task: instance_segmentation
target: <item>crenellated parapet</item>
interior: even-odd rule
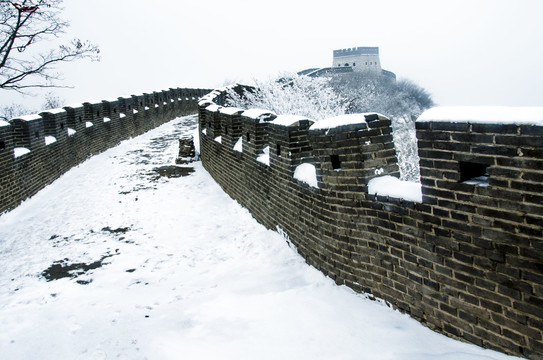
[[[382,299],[436,331],[481,346],[533,359],[543,358],[543,196],[543,109],[534,109],[493,112],[489,109],[464,109],[450,118],[430,109],[416,123],[420,162],[422,196],[418,200],[369,189],[378,181],[394,179],[398,172],[390,119],[375,113],[349,115],[317,122],[300,116],[277,115],[265,110],[242,110],[225,107],[223,91],[215,91],[200,102],[200,151],[203,165],[227,193],[249,210],[259,222],[286,235],[306,261],[337,282]],[[392,181],[392,187],[402,185]],[[486,111],[486,119],[479,114]]]
[[[71,168],[93,155],[114,146],[123,140],[143,133],[179,116],[195,113],[197,109],[198,98],[210,91],[202,89],[186,89],[178,88],[168,90],[107,100],[86,102],[81,104],[69,105],[59,109],[47,110],[37,114],[19,117],[6,122],[0,120],[0,212],[14,208],[23,200],[33,195]]]

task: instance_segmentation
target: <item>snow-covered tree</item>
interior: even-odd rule
[[[48,92],[45,96],[44,102],[41,109],[46,110],[60,108],[63,104],[64,103],[64,99],[63,99],[58,96],[57,96],[52,92]]]
[[[6,105],[1,107],[0,110],[0,120],[8,121],[9,120],[19,116],[28,114],[33,112],[34,111],[29,111],[27,108],[20,104],[13,103],[10,105]]]
[[[316,121],[346,113],[378,112],[390,118],[392,122],[394,141],[402,180],[411,181],[419,181],[418,154],[414,121],[423,111],[433,105],[430,95],[422,88],[408,80],[399,81],[370,72],[337,74],[328,77],[320,77],[314,78],[289,74],[265,81],[256,81],[255,87],[242,92],[237,92],[231,88],[228,92],[227,105],[244,108],[261,108],[273,111],[278,114],[289,114],[306,116]]]
[[[337,74],[330,76],[330,82],[335,92],[344,99],[347,113],[358,113],[372,111],[378,112],[391,117],[404,117],[415,119],[426,109],[434,105],[429,94],[423,89],[409,80],[396,81],[389,77],[383,76],[378,73],[370,72],[355,72],[353,73]]]
[[[227,105],[244,108],[260,108],[273,111],[278,114],[288,114],[305,116],[314,120],[318,120],[339,115],[345,113],[344,103],[330,85],[328,79],[322,78],[310,78],[305,76],[291,75],[284,75],[277,79],[270,79],[266,81],[255,81],[255,88],[239,93],[232,89],[228,90]]]

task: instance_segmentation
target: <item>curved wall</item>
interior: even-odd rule
[[[71,168],[93,155],[116,145],[121,141],[141,134],[179,116],[196,113],[198,99],[210,90],[177,88],[174,89],[107,101],[89,103],[41,112],[40,114],[16,118],[8,122],[0,121],[0,212],[14,208],[23,200],[33,195]]]
[[[367,194],[367,184],[374,176],[398,173],[389,120],[367,118],[366,122],[323,129],[311,128],[312,121],[304,120],[285,125],[235,109],[220,107],[224,94],[215,90],[199,103],[200,149],[203,165],[229,195],[251,211],[254,217],[267,227],[285,232],[306,261],[337,281],[357,291],[371,293],[437,331],[452,337],[504,352],[536,359],[543,358],[543,182],[543,126],[478,124],[430,121],[417,124],[423,195],[423,203]],[[316,169],[318,189],[294,178],[295,168],[302,163],[312,163]],[[256,159],[269,146],[269,165]],[[466,182],[466,178],[480,176],[489,175],[480,182]]]

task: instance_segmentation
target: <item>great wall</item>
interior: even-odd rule
[[[114,146],[121,141],[141,134],[179,116],[196,113],[198,99],[210,90],[177,88],[168,90],[125,97],[105,101],[89,102],[46,111],[33,115],[13,119],[8,122],[0,121],[0,213],[18,206],[20,202],[33,195],[74,166],[91,156]]]
[[[543,359],[543,126],[528,123],[508,124],[422,120],[416,123],[422,183],[422,203],[368,193],[368,181],[383,175],[399,175],[390,119],[377,114],[358,115],[358,120],[341,126],[314,126],[311,120],[299,117],[279,116],[267,111],[247,111],[224,106],[225,92],[199,89],[171,89],[164,91],[68,107],[0,123],[0,212],[11,209],[90,156],[179,116],[198,111],[201,160],[204,166],[226,193],[249,210],[260,223],[287,236],[307,262],[340,284],[381,299],[436,331],[480,346],[532,359]],[[316,169],[316,184],[311,186],[293,176],[301,164],[311,164]],[[267,151],[268,161],[258,161]],[[468,181],[481,176],[484,182]]]
[[[368,181],[379,176],[398,174],[390,120],[377,114],[360,115],[358,120],[341,126],[326,126],[301,117],[275,116],[272,112],[224,108],[225,92],[215,91],[200,102],[199,115],[201,159],[205,168],[229,195],[249,210],[260,223],[287,236],[307,262],[341,284],[382,299],[436,331],[480,346],[534,359],[543,358],[543,169],[543,127],[532,124],[507,124],[440,121],[416,122],[422,184],[422,203],[368,193]],[[317,186],[311,186],[295,177],[296,168],[306,162],[316,168]],[[269,161],[260,161],[264,155],[269,155]]]

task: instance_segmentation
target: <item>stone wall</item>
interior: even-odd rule
[[[116,145],[121,141],[141,134],[179,116],[196,113],[198,99],[210,90],[177,88],[164,91],[106,101],[87,103],[42,112],[40,114],[16,118],[9,122],[0,122],[0,212],[14,208],[23,200],[33,195],[71,168],[91,156]]]
[[[422,182],[423,202],[416,202],[368,194],[368,182],[377,175],[397,175],[398,171],[392,140],[390,121],[377,115],[367,115],[365,121],[328,128],[316,128],[311,120],[276,118],[272,115],[220,107],[223,94],[216,91],[200,102],[199,115],[201,156],[204,166],[229,195],[249,210],[257,220],[267,227],[285,233],[306,261],[340,284],[344,284],[359,292],[366,292],[384,300],[436,331],[481,346],[533,359],[543,359],[543,157],[543,126],[458,123],[431,121],[417,123]],[[293,174],[301,163],[309,163],[315,166],[318,188],[296,179]],[[268,147],[269,163],[256,160]]]

